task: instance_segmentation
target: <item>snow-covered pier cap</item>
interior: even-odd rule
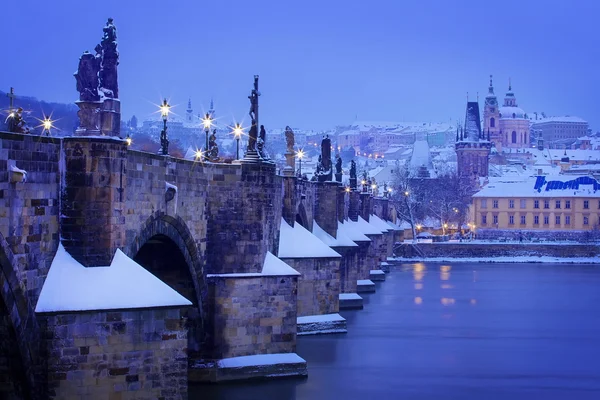
[[[121,250],[117,250],[110,266],[86,268],[72,257],[61,244],[53,260],[35,309],[36,313],[66,312],[100,310],[129,309],[161,307],[171,307],[190,306],[192,303],[127,256]]]

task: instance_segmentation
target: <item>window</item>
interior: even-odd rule
[[[571,217],[568,215],[566,216],[565,217],[565,225],[570,225],[571,221]]]
[[[571,207],[571,201],[569,200],[565,200],[565,207],[566,209],[570,209]]]
[[[486,225],[487,223],[487,216],[483,214],[482,213],[481,219],[482,225]]]
[[[539,225],[539,216],[535,215],[537,216],[534,216],[534,225]]]
[[[556,216],[555,217],[555,225],[560,225],[561,221],[561,217],[562,216],[558,215]]]
[[[547,225],[549,224],[549,216],[544,216],[544,224]]]
[[[549,205],[549,200],[544,200],[544,209],[548,209],[550,208]]]
[[[498,215],[493,215],[493,224],[496,224],[497,226],[498,222]]]
[[[514,225],[514,215],[510,215],[509,218],[509,223],[510,225]]]
[[[520,207],[521,209],[525,209],[526,207],[526,199],[521,199],[520,202]]]
[[[494,128],[495,126],[495,118],[492,117],[490,120],[490,127]],[[494,109],[491,109],[491,112],[494,112]]]
[[[589,218],[588,216],[584,216],[583,219],[583,225],[589,225]]]
[[[487,208],[487,199],[481,199],[481,208]]]
[[[509,208],[511,208],[511,209],[515,207],[515,203],[514,200],[509,200]]]
[[[493,208],[498,208],[498,200],[493,200]]]
[[[520,216],[520,221],[521,225],[525,225],[526,223],[526,217],[527,216],[524,215]]]
[[[589,209],[589,202],[588,200],[584,200],[583,204],[583,208],[585,209]]]
[[[534,200],[534,207],[535,209],[539,209],[539,200]]]
[[[556,200],[555,207],[556,209],[560,209],[561,207],[561,202],[560,200]]]
[[[516,131],[513,131],[512,134],[512,143],[517,143],[517,136]]]

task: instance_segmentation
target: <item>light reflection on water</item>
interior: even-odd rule
[[[310,378],[226,385],[195,386],[190,389],[190,399],[226,399],[230,400],[263,399],[299,400],[310,399],[454,399],[545,399],[600,399],[600,266],[529,264],[463,264],[443,265],[418,263],[394,268],[385,282],[377,283],[377,293],[364,296],[365,309],[340,313],[347,319],[349,334],[299,337],[297,353],[308,361]]]

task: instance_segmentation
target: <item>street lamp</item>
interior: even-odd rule
[[[204,118],[202,121],[205,130],[206,138],[205,149],[205,153],[208,154],[209,140],[209,132],[212,125],[212,119],[210,113],[206,113]]]
[[[49,136],[50,132],[50,129],[53,128],[53,122],[49,117],[45,117],[43,121],[42,120],[43,129],[43,133],[44,133],[47,135],[45,136]]]
[[[346,187],[345,190],[345,192],[349,193],[351,191],[350,187]]]
[[[160,110],[163,122],[163,129],[161,133],[161,155],[168,155],[168,150],[169,142],[167,136],[167,121],[171,106],[168,104],[167,99],[165,99],[160,107]]]
[[[128,132],[126,139],[127,146],[131,146],[132,142],[132,138],[130,136]]]
[[[299,163],[299,176],[301,179],[302,175],[302,160],[304,156],[304,154],[303,150],[298,150],[296,154],[297,159],[298,157]]]
[[[236,159],[239,160],[239,144],[241,136],[243,132],[243,130],[241,124],[237,123],[234,126],[233,133],[237,142],[236,145]]]

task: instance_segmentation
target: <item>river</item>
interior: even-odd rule
[[[385,282],[377,283],[377,293],[364,295],[364,310],[340,312],[348,321],[348,334],[298,337],[297,353],[308,362],[309,377],[305,379],[290,379],[234,384],[190,386],[189,399],[230,400],[270,399],[283,400],[334,399],[348,400],[361,399],[377,400],[392,399],[486,399],[545,399],[600,399],[600,266],[587,265],[515,264],[446,264],[418,263],[394,267]]]

